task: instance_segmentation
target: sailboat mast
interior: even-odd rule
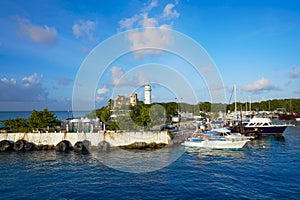
[[[249,95],[249,110],[251,113],[251,97]]]
[[[235,114],[237,114],[237,106],[236,93],[236,86],[234,83],[234,94],[235,108]]]

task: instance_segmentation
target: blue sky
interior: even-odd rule
[[[157,27],[159,35],[141,31],[129,38],[132,46],[140,45],[141,37],[147,37],[147,44],[158,42],[162,48],[177,42],[172,40],[163,32],[164,28],[180,32],[202,46],[209,55],[224,83],[213,87],[223,88],[227,97],[224,101],[228,103],[234,83],[237,85],[237,100],[244,101],[250,98],[254,101],[281,98],[300,98],[300,2],[296,0],[248,1],[191,0],[141,1],[137,0],[123,1],[61,1],[57,0],[47,1],[32,0],[26,1],[19,1],[1,0],[0,5],[0,110],[23,110],[42,109],[47,107],[51,110],[67,110],[72,108],[73,87],[81,67],[94,48],[116,34],[120,34],[133,28]],[[105,72],[98,78],[93,97],[86,97],[97,107],[106,104],[109,98],[114,98],[117,94],[128,95],[132,92],[137,92],[140,99],[143,99],[142,85],[148,82],[152,83],[152,89],[153,101],[172,101],[176,98],[186,102],[210,101],[214,94],[205,79],[204,70],[198,77],[191,64],[179,57],[169,52],[161,51],[141,51],[128,53],[111,62],[110,66],[105,66]],[[184,81],[194,90],[184,93],[186,90]]]

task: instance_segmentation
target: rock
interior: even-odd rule
[[[111,147],[109,143],[105,141],[100,141],[102,142],[99,142],[98,146],[98,150],[101,152],[109,152]]]
[[[76,142],[73,148],[75,152],[88,153],[89,153],[88,147],[89,147],[88,143],[84,141],[82,142],[83,141],[80,141]]]
[[[34,150],[37,151],[41,151],[43,146],[44,145],[35,145]]]
[[[15,151],[23,151],[24,149],[24,145],[25,147],[26,140],[19,140],[15,142],[13,148]]]
[[[124,146],[120,146],[120,148],[125,149],[157,149],[162,148],[167,145],[163,143],[158,143],[158,144],[154,142],[148,144],[144,142],[134,142],[134,143]]]
[[[25,140],[24,146],[24,150],[26,151],[30,151],[34,150],[35,146],[35,144],[27,141]]]
[[[92,143],[88,140],[84,140],[82,141],[84,145],[88,150],[90,148],[91,144]]]
[[[4,140],[0,141],[0,152],[5,152],[13,150],[14,143],[11,141],[7,140]]]
[[[55,146],[53,145],[43,145],[42,150],[46,151],[47,150],[55,150]]]
[[[67,152],[73,149],[73,148],[70,142],[66,140],[64,140],[60,142],[55,146],[56,151],[63,152]]]
[[[120,147],[122,148],[127,149],[144,149],[148,147],[147,143],[143,142],[134,142],[134,143],[124,146]]]
[[[150,148],[155,149],[157,145],[155,144],[157,143],[151,142],[153,143],[149,143],[148,146]]]
[[[167,145],[164,143],[158,143],[157,145],[156,143],[155,149],[160,149],[165,147]]]

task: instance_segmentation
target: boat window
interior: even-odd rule
[[[268,123],[264,123],[263,126],[268,126]]]

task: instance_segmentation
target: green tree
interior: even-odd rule
[[[30,129],[28,123],[28,119],[22,118],[18,118],[18,117],[14,119],[3,120],[2,123],[4,127],[8,127],[11,132],[29,132]]]
[[[49,112],[48,109],[43,109],[45,110],[39,111],[33,110],[29,118],[27,118],[29,119],[19,118],[4,120],[2,122],[4,127],[9,127],[10,131],[15,132],[27,132],[31,131],[36,128],[43,129],[47,129],[50,131],[55,130],[55,126],[56,126],[60,125],[60,121],[56,119],[53,112]]]
[[[149,114],[151,121],[150,126],[152,126],[161,125],[165,123],[166,119],[165,114],[166,116],[165,112],[165,108],[162,105],[158,104],[152,104],[151,108],[150,106]]]
[[[118,125],[116,121],[113,121],[108,125],[107,129],[110,130],[114,130],[115,131],[119,129]]]
[[[149,113],[149,107],[145,105],[146,106],[143,106],[140,112],[140,117],[139,117],[141,125],[144,127],[149,127],[150,123],[151,123],[151,119]]]
[[[203,103],[199,103],[198,106],[199,110],[205,112],[210,112],[211,110],[211,103],[209,102],[201,102]]]
[[[109,99],[108,104],[109,108],[112,109],[114,104],[114,101],[111,99]]]
[[[43,129],[54,130],[56,126],[60,124],[60,121],[58,120],[57,119],[53,112],[49,112],[47,108],[45,110],[39,111],[33,110],[29,118],[28,123],[29,127],[33,129],[36,128]]]
[[[151,121],[149,113],[150,105],[146,105],[140,102],[135,106],[131,107],[130,106],[131,113],[130,111],[130,116],[134,123],[138,126],[144,127],[148,127],[149,126]]]
[[[111,112],[109,108],[110,107],[103,107],[105,108],[101,109],[100,115],[99,117],[102,122],[106,124],[110,118],[111,114]]]
[[[135,127],[135,123],[133,121],[130,116],[118,116],[115,121],[116,122],[119,129],[122,130],[133,130],[137,127]]]

